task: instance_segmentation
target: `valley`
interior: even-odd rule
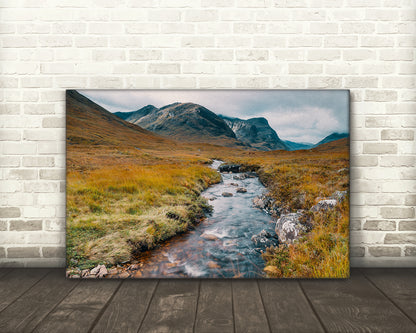
[[[263,120],[251,122],[243,121],[238,125],[242,132],[233,131],[224,119],[207,109],[192,103],[179,103],[160,108],[150,106],[125,115],[109,112],[76,91],[67,92],[67,260],[68,276],[85,277],[96,265],[104,265],[108,271],[107,276],[146,276],[145,262],[149,263],[152,252],[157,258],[164,248],[191,238],[190,247],[183,246],[183,252],[193,252],[200,240],[206,245],[199,248],[207,249],[216,242],[200,238],[206,228],[218,228],[228,220],[221,215],[221,206],[228,200],[230,207],[248,218],[232,221],[240,226],[253,228],[240,243],[253,247],[251,237],[265,229],[259,216],[249,218],[243,209],[261,213],[273,233],[275,224],[282,215],[303,210],[305,232],[292,244],[280,242],[256,252],[256,258],[264,265],[254,274],[272,277],[341,277],[348,274],[348,200],[341,201],[333,209],[310,211],[320,200],[331,197],[336,191],[348,191],[349,150],[348,138],[336,138],[311,149],[291,151],[275,132],[255,129],[251,126],[266,126]],[[266,187],[270,207],[256,208],[252,199],[261,198],[262,190],[209,200],[205,195],[229,183],[234,174],[220,174],[209,165],[215,160],[241,165],[241,172],[256,172],[259,189]],[[227,277],[240,277],[241,271],[236,270],[222,275]],[[210,276],[221,276],[213,262]],[[181,116],[172,123],[166,120],[176,114]],[[234,247],[235,251],[243,255],[241,248]]]

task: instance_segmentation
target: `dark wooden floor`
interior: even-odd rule
[[[5,269],[0,269],[0,332],[175,332],[362,332],[416,332],[416,269],[353,269],[349,280],[123,280],[82,281],[65,279],[63,269]]]

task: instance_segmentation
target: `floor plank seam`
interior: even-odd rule
[[[9,269],[5,274],[1,276],[0,280],[6,277],[7,277],[7,275],[11,273],[13,270],[14,269]]]
[[[201,280],[199,280],[198,289],[198,293],[196,302],[196,306],[194,318],[192,333],[193,332],[195,333],[196,323],[198,311],[199,300],[200,294],[201,284]]]
[[[265,315],[269,330],[269,332],[272,332],[272,330],[268,314],[267,313],[266,307],[265,307],[263,299],[263,294],[262,296],[261,290],[259,286],[258,280],[256,280],[256,282],[258,290],[260,296],[261,304],[262,304]]]
[[[365,271],[360,270],[365,279],[389,301],[407,318],[416,326],[416,321],[411,318],[397,303],[393,300],[380,288],[365,274]]]
[[[80,281],[74,281],[74,286],[64,295],[60,301],[55,304],[49,312],[47,312],[39,323],[35,325],[32,331],[32,332],[36,332],[37,327],[41,325],[44,319],[48,317],[66,298],[75,288],[79,285]]]
[[[106,310],[111,302],[112,301],[119,290],[124,282],[124,280],[122,280],[117,287],[114,292],[105,304],[96,317],[91,325],[89,330],[86,332],[91,333],[94,328]]]
[[[235,317],[234,300],[233,293],[234,295],[233,290],[233,283],[234,282],[230,281],[231,287],[231,299],[232,311],[233,327],[233,332],[236,333]]]
[[[160,280],[158,280],[152,292],[152,294],[146,308],[146,310],[143,316],[139,326],[137,330],[137,333],[139,333],[142,327],[149,310],[155,294],[159,284]]]
[[[51,271],[52,270],[49,270],[35,282],[27,289],[20,295],[3,309],[0,312],[0,314],[4,311],[10,306],[14,304],[16,302],[28,292],[45,278]]]
[[[325,326],[322,320],[318,314],[311,301],[307,295],[305,291],[301,282],[299,280],[298,282],[299,286],[302,292],[310,307],[315,316],[319,322],[322,328],[325,333],[328,333],[328,331]]]

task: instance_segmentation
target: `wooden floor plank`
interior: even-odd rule
[[[195,328],[195,332],[200,333],[211,333],[224,332],[222,333],[234,332],[232,304],[232,296],[231,281],[213,280],[204,280],[201,282]]]
[[[92,331],[93,332],[137,332],[144,317],[155,288],[157,284],[157,280],[125,280],[115,295]]]
[[[263,280],[258,282],[266,313],[269,320],[272,332],[324,332],[324,330],[300,287],[299,282],[292,280],[287,281],[283,280]]]
[[[390,268],[386,269],[367,269],[362,271],[365,276],[378,288],[415,323],[416,323],[416,274],[411,269],[399,269]]]
[[[232,282],[233,304],[234,310],[235,332],[258,332],[262,333],[266,332],[270,332],[270,330],[257,282],[256,280],[241,280],[237,281],[233,280]]]
[[[102,280],[98,281],[90,280],[84,280],[79,283],[61,303],[35,328],[34,332],[86,332],[88,331],[103,308],[120,285],[121,281],[109,280]]]
[[[0,279],[4,276],[9,273],[14,269],[10,268],[0,268]]]
[[[49,273],[33,287],[24,294],[13,303],[0,313],[0,332],[31,332],[47,315],[78,283],[78,281],[70,280],[64,278],[65,274],[64,270],[60,269],[54,269]]]
[[[154,332],[173,332],[184,333],[193,331],[194,322],[197,303],[199,285],[199,281],[195,280],[164,280],[159,283],[144,320],[139,332],[149,333]]]
[[[358,271],[352,271],[350,279],[342,280],[328,280],[304,281],[300,282],[306,294],[325,327],[330,332],[415,332],[416,326],[404,315]]]
[[[4,310],[4,309],[28,290],[37,282],[45,276],[50,270],[48,269],[22,269],[14,269],[9,273],[4,276],[0,281],[0,311]]]

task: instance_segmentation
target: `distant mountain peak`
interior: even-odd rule
[[[345,138],[349,136],[349,133],[344,133],[334,132],[327,136],[316,144],[313,146],[316,147],[322,144],[337,140]]]
[[[287,150],[288,148],[285,144],[279,137],[275,131],[271,128],[266,118],[262,117],[251,118],[246,120],[224,116],[221,116],[233,131],[239,140],[254,148],[261,150],[277,150],[282,149]]]

